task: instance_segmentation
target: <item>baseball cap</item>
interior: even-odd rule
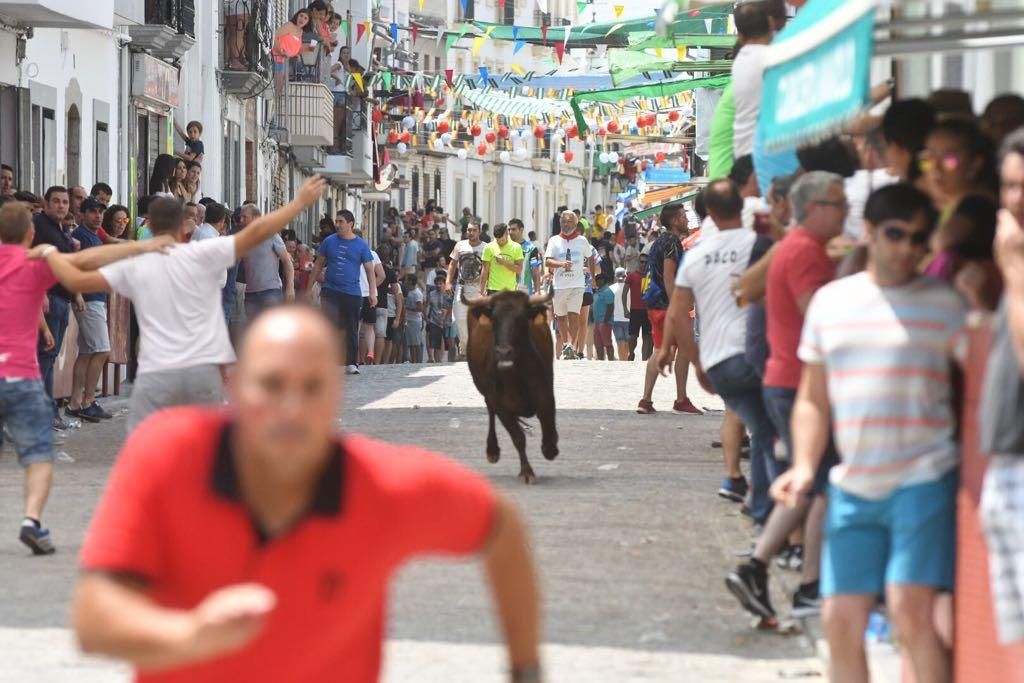
[[[107,205],[92,197],[88,197],[83,200],[80,206],[80,210],[85,211],[95,209],[105,210]]]

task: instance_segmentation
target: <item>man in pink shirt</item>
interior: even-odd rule
[[[52,554],[55,550],[48,531],[39,522],[52,484],[53,438],[53,405],[44,387],[37,357],[37,337],[42,330],[48,348],[54,347],[54,340],[43,319],[42,306],[48,289],[57,283],[46,261],[36,259],[58,248],[46,243],[28,251],[34,237],[32,214],[20,202],[12,201],[0,206],[0,319],[3,323],[0,327],[0,446],[6,429],[14,444],[20,463],[25,469],[25,516],[18,538],[36,554]],[[169,240],[152,240],[91,249],[68,256],[79,268],[93,270],[119,259],[167,247]]]
[[[773,249],[767,276],[765,300],[769,354],[763,379],[763,392],[766,409],[792,461],[790,422],[803,367],[797,355],[806,310],[814,293],[835,277],[836,266],[827,254],[825,244],[842,233],[848,208],[842,176],[817,170],[803,175],[788,194],[797,223]],[[775,616],[769,597],[767,568],[772,557],[780,551],[791,533],[805,523],[803,562],[800,585],[793,598],[793,616],[804,617],[821,611],[818,583],[823,520],[827,506],[825,494],[829,470],[838,457],[831,445],[819,468],[813,495],[804,497],[796,507],[774,506],[749,561],[740,565],[726,577],[726,584],[744,607],[756,615],[767,618]]]

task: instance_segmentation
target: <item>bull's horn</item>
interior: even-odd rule
[[[460,302],[468,307],[489,305],[494,295],[483,296],[475,298],[471,300],[466,297],[464,287],[460,293]]]
[[[553,300],[553,289],[549,287],[547,294],[536,294],[529,297],[529,303],[532,305],[545,305]]]

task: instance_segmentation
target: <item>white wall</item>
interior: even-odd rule
[[[35,85],[56,89],[56,103],[46,102],[47,107],[54,103],[57,138],[56,181],[61,184],[67,180],[66,156],[67,134],[65,122],[69,106],[68,85],[76,82],[81,94],[80,102],[76,102],[81,118],[80,183],[88,189],[93,182],[104,181],[112,185],[118,198],[124,194],[119,186],[118,173],[119,88],[118,71],[119,52],[114,38],[107,32],[79,29],[37,29],[27,44],[25,61],[21,65],[21,80],[9,80],[26,88]],[[108,146],[110,177],[97,179],[94,174],[95,162],[94,139],[95,132],[94,100],[99,100],[109,105]],[[0,64],[13,59],[13,51],[1,53]],[[27,125],[22,134],[31,136],[31,130]]]

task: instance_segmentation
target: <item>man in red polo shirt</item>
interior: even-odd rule
[[[483,478],[433,453],[333,432],[343,387],[336,366],[341,345],[330,322],[315,310],[296,306],[269,309],[252,324],[240,349],[230,413],[199,407],[169,409],[150,418],[131,435],[118,459],[83,548],[73,619],[82,649],[130,661],[144,682],[305,681],[372,682],[378,678],[389,581],[395,570],[414,555],[482,553],[508,646],[513,682],[538,681],[538,600],[531,558],[518,514]]]

